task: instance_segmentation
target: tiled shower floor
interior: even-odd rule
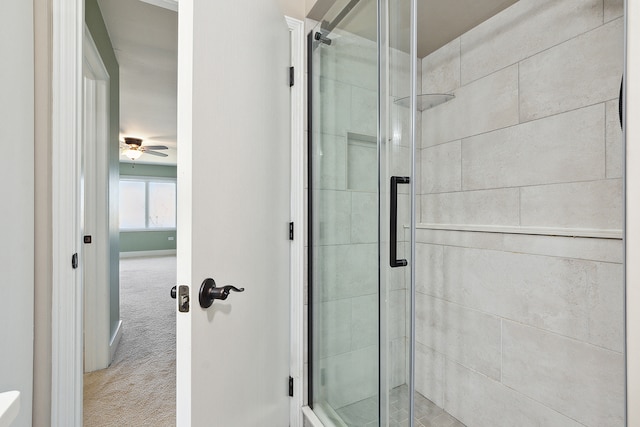
[[[420,394],[415,392],[415,427],[464,427],[464,425],[448,413]],[[378,426],[378,401],[377,397],[373,397],[352,404],[339,409],[336,412],[349,427],[363,427]],[[390,427],[404,427],[408,426],[408,387],[405,385],[394,388],[390,393]]]

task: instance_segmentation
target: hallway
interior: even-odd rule
[[[134,425],[175,426],[175,362],[176,358],[175,343],[175,300],[170,298],[170,289],[175,284],[176,270],[176,256],[133,258],[120,259],[121,315],[123,323],[123,334],[113,362],[109,368],[84,375],[84,426],[111,426]]]

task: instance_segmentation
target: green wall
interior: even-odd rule
[[[110,98],[109,157],[109,229],[110,251],[109,255],[110,275],[110,313],[111,335],[115,333],[120,318],[119,305],[119,233],[118,210],[119,153],[119,67],[97,0],[85,0],[85,22],[94,41],[109,75]]]
[[[139,176],[152,177],[177,178],[177,170],[176,166],[168,165],[136,164],[138,163],[126,163],[122,162],[120,165],[120,176]]]
[[[120,252],[132,252],[162,250],[176,250],[176,230],[162,230],[160,231],[120,231]],[[177,177],[177,171],[176,166],[124,163],[120,163],[120,176],[151,177],[173,178]],[[168,239],[173,236],[173,240]]]
[[[165,250],[176,250],[176,230],[162,230],[160,231],[124,231],[120,232],[120,246],[121,252],[135,252],[142,251]],[[173,240],[168,239],[173,236]]]

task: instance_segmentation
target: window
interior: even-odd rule
[[[168,229],[174,229],[176,225],[176,184],[175,179],[147,178],[128,178],[120,180],[120,230]]]

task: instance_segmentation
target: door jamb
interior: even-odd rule
[[[84,220],[83,234],[92,235],[92,241],[81,260],[83,264],[83,279],[84,307],[89,308],[83,310],[84,340],[84,370],[88,372],[108,367],[112,361],[121,333],[120,323],[112,341],[110,319],[110,299],[104,296],[109,295],[110,279],[109,256],[109,196],[108,191],[109,155],[108,151],[109,139],[109,95],[110,77],[88,28],[84,25],[83,54],[84,64],[83,79],[91,82],[91,91],[85,83],[83,97],[85,101],[88,92],[95,94],[91,103],[83,105],[83,166],[84,188],[83,194]],[[84,116],[91,121],[87,127]]]
[[[290,259],[290,375],[293,380],[294,387],[293,394],[290,404],[290,427],[303,427],[302,415],[303,399],[305,392],[303,388],[304,379],[304,246],[306,233],[304,233],[304,185],[305,181],[304,168],[304,93],[304,22],[290,17],[285,16],[290,33],[291,64],[294,68],[294,84],[291,88],[290,99],[291,129],[290,139],[291,149],[291,177],[290,181],[291,201],[291,219],[295,227],[294,238],[291,242]]]
[[[77,269],[72,268],[72,255],[82,256],[82,247],[80,243],[80,188],[82,117],[82,85],[84,14],[84,0],[52,0],[52,145],[51,149],[52,193],[51,197],[52,243],[52,274],[51,411],[51,426],[82,425],[82,389],[83,383],[82,366],[82,262]]]

